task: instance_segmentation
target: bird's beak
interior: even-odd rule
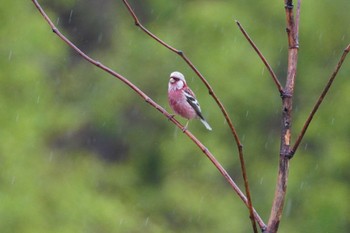
[[[170,83],[174,83],[175,81],[175,79],[171,77],[169,81]]]

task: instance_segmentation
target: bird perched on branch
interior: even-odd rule
[[[208,130],[213,130],[202,115],[200,106],[192,90],[187,86],[184,75],[182,73],[175,71],[170,74],[170,78],[168,86],[168,98],[169,104],[173,111],[177,114],[187,119],[188,120],[184,129],[186,131],[188,124],[189,120],[194,119],[200,119],[200,120]]]

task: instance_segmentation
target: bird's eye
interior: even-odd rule
[[[178,81],[178,79],[173,77],[170,78],[170,83],[174,83]]]

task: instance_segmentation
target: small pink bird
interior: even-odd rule
[[[187,129],[188,122],[192,119],[199,118],[204,125],[208,130],[212,130],[212,129],[203,116],[201,112],[200,106],[192,90],[187,86],[184,75],[181,73],[176,71],[170,74],[170,78],[168,86],[168,98],[169,104],[173,111],[177,114],[187,119],[188,120],[184,129]]]

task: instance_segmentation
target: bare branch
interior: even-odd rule
[[[290,153],[291,133],[292,111],[295,78],[297,69],[298,53],[299,44],[298,39],[298,26],[300,14],[300,0],[298,0],[297,13],[295,20],[293,13],[293,0],[285,0],[285,6],[287,26],[286,30],[287,32],[289,49],[288,52],[288,65],[286,83],[282,96],[282,119],[281,140],[279,162],[279,169],[274,198],[268,223],[267,230],[268,233],[273,233],[277,232],[282,215],[286,193],[288,179],[289,165]]]
[[[254,213],[252,204],[251,197],[246,170],[243,153],[243,147],[241,143],[238,135],[228,114],[224,106],[216,95],[214,91],[208,82],[204,77],[185,54],[183,51],[176,49],[163,41],[156,36],[140,23],[140,21],[131,7],[127,0],[123,0],[123,1],[134,20],[136,26],[137,26],[148,35],[155,40],[168,49],[182,57],[182,58],[191,68],[198,76],[208,89],[210,94],[217,104],[222,112],[230,128],[235,140],[238,149],[240,162],[241,166],[242,174],[244,182],[250,215],[250,220],[251,218],[253,228],[255,233],[257,233],[256,225],[254,219]],[[259,226],[263,229],[263,224]]]
[[[299,38],[298,38],[299,36],[299,29],[300,23],[299,25],[300,21],[300,10],[301,0],[298,0],[296,12],[295,25],[295,36],[297,37],[296,39],[298,42]],[[297,44],[298,46],[300,45],[298,44]]]
[[[283,88],[278,79],[276,75],[271,67],[264,56],[263,55],[252,40],[249,36],[245,29],[242,26],[238,20],[235,20],[236,23],[243,34],[253,48],[261,59],[262,61],[265,65],[269,72],[277,88],[281,95],[283,94]]]
[[[143,92],[136,86],[126,78],[99,62],[91,58],[83,52],[77,47],[58,30],[54,25],[50,19],[46,14],[40,5],[36,0],[32,0],[32,1],[41,14],[50,26],[53,32],[69,46],[79,54],[83,58],[92,64],[122,81],[122,82],[128,86],[149,104],[160,112],[168,119],[178,127],[182,130],[184,127],[170,114],[161,106],[154,101]],[[227,172],[208,149],[189,131],[185,129],[184,133],[195,143],[214,165],[219,171],[248,208],[252,208],[251,204]],[[255,219],[260,225],[261,229],[265,229],[267,227],[256,211],[257,210],[252,209]],[[159,40],[159,42],[171,50],[174,51],[172,47],[167,47],[165,43]],[[136,19],[136,24],[138,24],[137,17]],[[152,34],[146,30],[148,33]]]
[[[337,74],[350,50],[350,44],[344,49],[343,53],[328,82],[317,101],[311,112],[304,125],[295,143],[290,152],[292,157],[294,155],[306,132],[313,118],[319,107],[323,101],[337,75]]]
[[[123,1],[132,17],[133,17],[135,25],[138,27],[147,34],[155,40],[161,44],[165,47],[174,52],[180,55],[182,53],[181,51],[174,48],[163,41],[156,36],[152,33],[146,28],[141,24],[137,16],[136,15],[128,2],[128,1],[123,0]]]

